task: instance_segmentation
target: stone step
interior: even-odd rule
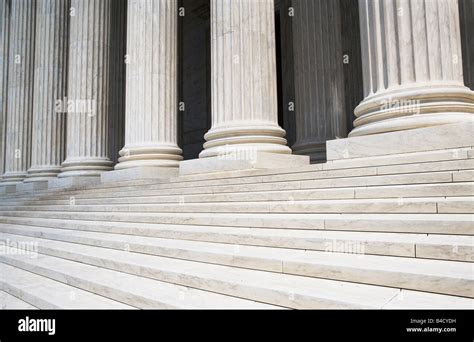
[[[133,196],[186,195],[193,195],[239,193],[274,191],[317,190],[335,191],[350,188],[398,185],[418,185],[434,184],[453,183],[453,174],[460,171],[452,171],[424,174],[362,177],[331,179],[289,182],[245,184],[237,185],[204,186],[186,187],[174,187],[155,190],[151,189],[139,190],[130,189],[126,191],[117,191],[110,189],[105,192],[94,192],[90,190],[71,191],[62,194],[51,192],[46,194],[40,195],[33,194],[22,199],[14,198],[1,198],[1,202],[8,204],[12,200],[20,200],[28,203],[43,199],[56,200],[63,199],[68,200],[75,199],[115,198]]]
[[[360,187],[390,185],[427,184],[440,183],[452,183],[456,173],[463,172],[468,172],[468,169],[463,171],[449,171],[412,174],[359,176],[353,176],[336,178],[316,179],[274,182],[265,182],[234,184],[205,184],[193,185],[173,184],[166,187],[151,186],[145,191],[163,190],[151,193],[154,194],[176,194],[195,193],[199,194],[208,192],[212,189],[212,193],[227,192],[238,192],[261,191],[311,189],[345,188],[350,187]],[[123,191],[129,193],[135,190],[134,194],[141,195],[140,189],[134,188],[122,189],[122,192],[112,192],[119,196]],[[110,194],[110,191],[106,192],[94,191],[87,190],[87,195],[95,194],[104,196]],[[474,180],[471,177],[470,181]]]
[[[438,202],[438,213],[467,213],[474,214],[474,196],[469,197],[459,198],[451,197],[453,198],[446,198],[446,200]]]
[[[458,183],[426,184],[385,186],[350,188],[305,190],[276,190],[263,192],[259,191],[253,192],[214,193],[209,194],[155,195],[144,193],[139,196],[130,193],[122,194],[118,198],[111,193],[110,197],[90,198],[74,197],[74,204],[83,205],[103,204],[105,200],[109,204],[146,204],[169,203],[198,203],[221,202],[256,201],[307,200],[334,199],[372,199],[395,198],[428,197],[438,197],[447,196],[456,197],[473,195],[474,182],[462,182]],[[0,203],[0,206],[16,206],[24,204],[47,205],[67,205],[71,204],[71,197],[61,199],[43,199],[24,201],[11,201]]]
[[[0,291],[0,309],[7,310],[33,310],[37,309],[37,308],[22,300],[7,293],[3,291]]]
[[[172,294],[166,293],[166,301],[183,302],[183,297],[188,299],[190,291],[201,291],[194,288],[207,289],[228,295],[230,299],[240,300],[236,297],[247,298],[290,308],[380,308],[397,294],[398,290],[293,276],[280,275],[266,272],[231,268],[222,266],[185,262],[188,268],[181,267],[185,273],[181,274],[178,269],[170,269],[168,264],[157,263],[156,257],[131,253],[122,254],[122,252],[93,247],[61,243],[72,250],[68,251],[64,249],[47,249],[49,255],[39,254],[38,258],[30,259],[12,253],[6,256],[0,255],[2,261],[26,270],[34,269],[38,273],[57,279],[63,279],[78,286],[91,288],[90,284],[94,285],[93,290],[97,292],[105,288],[109,296],[120,296],[111,288],[119,288],[122,293],[121,297],[126,297],[137,306],[149,306],[157,299],[148,297],[156,297],[164,292],[155,290],[153,285],[157,282],[165,284],[161,280],[170,281],[169,287],[178,289],[184,284],[189,287]],[[130,287],[130,278],[139,278],[141,282],[131,282],[135,287]],[[371,297],[363,300],[363,296],[373,290]],[[265,305],[250,301],[256,306],[265,307]],[[54,257],[53,254],[64,255],[60,257]],[[176,262],[180,260],[169,259],[170,262]],[[112,271],[119,268],[122,272]],[[106,258],[114,254],[113,259]],[[82,260],[77,263],[71,260]],[[94,264],[104,268],[97,268]]]
[[[407,174],[417,173],[438,172],[443,171],[466,170],[470,170],[474,169],[474,159],[464,159],[466,160],[443,161],[431,163],[423,163],[411,164],[397,165],[383,166],[377,167],[377,175]]]
[[[312,171],[297,172],[290,170],[282,174],[256,175],[240,173],[232,177],[228,176],[224,177],[201,175],[195,178],[188,179],[185,177],[180,177],[165,181],[130,183],[114,183],[109,186],[96,186],[92,188],[86,188],[86,192],[98,194],[102,193],[134,191],[141,190],[155,190],[189,188],[217,186],[290,182],[322,180],[333,180],[339,178],[345,178],[379,176],[405,176],[409,174],[423,173],[428,180],[430,178],[425,174],[434,173],[456,171],[474,169],[474,159],[468,159],[466,160],[446,161],[435,163],[413,164],[392,166],[379,168],[374,167],[336,170],[323,170],[321,166],[319,167],[311,165]],[[26,198],[32,195],[39,196],[55,193],[55,196],[70,195],[72,190],[60,190],[38,191],[31,193],[20,193],[8,195],[5,198]],[[83,191],[85,189],[79,189],[74,192]]]
[[[420,152],[415,152],[378,156],[340,159],[327,161],[324,165],[328,168],[359,167],[372,166],[400,165],[407,164],[415,164],[463,159],[473,158],[472,153],[472,147],[467,147],[463,148],[446,149]]]
[[[170,259],[153,256],[80,245],[54,242],[55,248],[46,249],[49,255],[40,254],[36,260],[12,254],[0,257],[10,264],[26,269],[33,269],[37,272],[78,284],[82,284],[81,278],[90,278],[95,274],[100,274],[98,282],[103,283],[118,282],[117,278],[109,278],[110,269],[119,269],[130,274],[137,274],[174,283],[218,292],[231,296],[240,297],[290,308],[383,308],[387,305],[397,305],[407,308],[414,308],[416,303],[423,299],[429,308],[442,307],[449,302],[456,303],[458,308],[468,308],[472,306],[472,299],[449,296],[453,301],[446,300],[448,296],[400,290],[391,288],[282,274]],[[94,267],[85,264],[99,265],[108,269]],[[80,264],[70,260],[81,260]],[[114,272],[122,275],[126,273]],[[142,288],[145,283],[140,283]],[[53,254],[62,257],[54,257]]]
[[[177,252],[172,258],[138,253],[128,250],[115,250],[94,246],[88,246],[65,242],[55,241],[38,238],[28,238],[7,234],[0,234],[1,239],[17,242],[26,241],[37,243],[39,252],[61,258],[67,258],[80,262],[88,263],[92,256],[103,256],[113,261],[121,261],[122,265],[118,265],[114,269],[123,271],[127,269],[126,263],[137,263],[142,267],[153,266],[155,272],[165,273],[174,272],[180,272],[179,277],[184,277],[186,273],[203,272],[210,275],[210,269],[217,267],[232,267],[217,265],[220,255],[222,260],[226,259],[235,266],[275,272],[286,274],[381,286],[474,298],[474,267],[473,263],[393,257],[375,256],[360,254],[331,253],[312,251],[280,251],[272,250],[267,253],[261,248],[255,253],[256,248],[246,257],[234,252],[234,256],[225,256],[207,251],[207,257],[201,254],[201,262],[192,261],[175,258],[180,257],[190,258],[186,254]],[[220,276],[225,270],[216,269],[216,276]],[[173,282],[177,280],[173,276],[174,281],[167,278],[158,279]],[[88,258],[84,258],[82,253],[88,253]],[[71,257],[76,251],[81,254]],[[94,265],[103,266],[104,264],[94,263]],[[233,250],[231,245],[228,251]]]
[[[474,179],[474,170],[461,170],[463,171],[454,172],[453,175],[453,182],[458,182],[473,181]]]
[[[291,174],[318,171],[334,170],[355,169],[374,167],[393,166],[406,166],[425,167],[431,164],[436,164],[448,162],[466,162],[466,160],[472,159],[471,148],[461,148],[448,150],[424,152],[420,153],[410,153],[398,155],[377,157],[330,161],[322,164],[315,164],[296,168],[255,170],[245,170],[203,174],[175,177],[168,180],[157,181],[149,180],[139,180],[126,182],[128,186],[137,186],[150,184],[158,182],[163,183],[167,182],[186,181],[213,179],[238,178],[253,176],[265,176]],[[95,187],[102,188],[115,187],[115,184],[101,184]]]
[[[359,199],[395,198],[427,197],[449,197],[474,196],[474,182],[458,182],[456,183],[426,184],[406,185],[362,187],[354,188],[354,198]]]
[[[182,255],[197,261],[206,261],[209,253],[212,258],[216,254],[225,254],[224,260],[216,263],[227,264],[246,258],[251,260],[256,255],[268,260],[280,253],[294,254],[306,250],[406,257],[463,261],[474,261],[474,238],[470,236],[449,236],[414,234],[320,231],[264,229],[193,226],[160,226],[152,225],[147,229],[141,224],[128,224],[126,233],[114,231],[114,225],[95,223],[84,224],[80,227],[67,225],[61,221],[60,228],[6,224],[0,224],[0,232],[10,234],[98,246],[122,250],[129,250],[142,253],[178,258]],[[281,268],[281,261],[271,267]]]
[[[246,170],[190,175],[182,176],[170,179],[169,182],[190,181],[213,179],[239,178],[243,177],[280,175],[300,173],[314,172],[332,170],[340,170],[369,168],[389,166],[414,167],[413,171],[419,170],[420,166],[429,167],[434,164],[434,170],[446,168],[450,169],[454,166],[457,170],[456,163],[459,162],[463,165],[472,165],[470,162],[463,164],[468,160],[474,158],[468,153],[472,152],[472,147],[457,149],[416,153],[409,153],[398,155],[340,160],[329,161],[325,163],[315,164],[299,167],[258,170]],[[446,162],[454,162],[450,164],[442,164]],[[101,187],[105,187],[108,185],[102,184]]]
[[[447,173],[437,173],[412,175],[395,176],[379,176],[354,178],[333,180],[328,183],[327,180],[319,180],[281,183],[277,184],[272,183],[266,184],[256,184],[236,186],[226,186],[191,188],[182,188],[162,190],[135,191],[108,193],[101,193],[97,194],[84,191],[78,193],[72,192],[66,196],[61,196],[51,193],[46,196],[32,197],[26,200],[17,201],[16,203],[28,204],[34,204],[36,200],[65,200],[70,204],[74,204],[80,199],[101,199],[106,200],[111,197],[120,198],[133,196],[146,198],[163,195],[174,196],[179,195],[178,199],[180,203],[185,202],[184,196],[194,195],[217,194],[224,198],[228,195],[238,193],[243,194],[238,196],[245,198],[246,194],[258,192],[294,191],[297,192],[304,190],[312,190],[315,197],[321,196],[322,198],[334,196],[343,198],[353,196],[354,198],[354,191],[359,189],[358,196],[365,198],[363,190],[375,187],[380,187],[379,192],[383,197],[383,188],[387,188],[387,194],[390,194],[395,185],[401,185],[397,190],[395,187],[395,195],[403,192],[403,187],[411,185],[427,186],[427,184],[432,183],[432,191],[429,196],[433,195],[433,191],[443,192],[441,189],[436,190],[435,186],[446,185],[452,185],[454,190],[456,184],[452,182],[453,172]],[[465,185],[469,190],[471,186],[462,183],[454,192],[465,194],[466,190]],[[9,198],[2,198],[0,201],[4,206],[8,206],[13,199]],[[304,198],[302,194],[301,196],[295,194],[296,198]],[[288,200],[293,200],[290,196]],[[413,193],[417,192],[416,188]]]
[[[402,290],[399,296],[392,300],[384,306],[384,309],[391,309],[389,310],[401,309],[405,310],[415,308],[420,310],[427,309],[453,309],[457,310],[462,309],[474,310],[474,300],[464,298],[445,295],[439,295],[423,292]],[[438,296],[435,298],[432,296]]]
[[[48,279],[48,286],[44,287],[43,293],[37,294],[41,299],[48,298],[48,294],[55,292],[55,288],[52,284],[58,284],[59,286],[72,285],[67,287],[90,295],[111,302],[117,301],[127,303],[118,308],[127,308],[131,307],[146,309],[162,308],[171,309],[271,309],[276,307],[260,303],[181,286],[147,278],[71,261],[39,254],[33,259],[14,251],[21,251],[15,248],[7,247],[8,253],[0,254],[0,260],[9,267],[25,273],[33,272],[39,275],[41,279],[31,279],[27,284],[39,284],[42,279]],[[84,308],[94,308],[97,302],[92,301],[88,302],[84,301],[79,304]],[[9,284],[15,281],[8,278],[4,282]],[[67,308],[63,304],[60,308]],[[69,295],[72,290],[68,290]]]
[[[185,188],[201,186],[212,186],[227,185],[250,184],[267,183],[288,182],[310,180],[361,177],[387,175],[404,175],[409,174],[442,172],[474,169],[474,159],[463,160],[451,161],[427,164],[415,164],[380,167],[376,167],[347,169],[321,170],[317,169],[312,171],[298,172],[288,170],[288,173],[278,174],[243,176],[228,178],[207,178],[202,175],[195,179],[188,179],[181,177],[153,185],[148,184],[140,186],[149,189],[159,189],[185,187]],[[124,191],[136,189],[137,186],[123,188]],[[91,189],[92,192],[99,192],[103,190],[102,188]]]
[[[82,230],[89,230],[87,223],[97,224],[99,230],[128,234],[131,227],[140,234],[153,234],[154,228],[160,229],[170,225],[183,226],[194,225],[251,228],[318,230],[370,232],[414,233],[431,234],[466,235],[474,235],[471,214],[287,214],[259,214],[237,213],[228,214],[222,213],[141,213],[74,212],[19,211],[15,212],[1,212],[0,222],[5,223],[33,225],[41,225],[45,227],[61,228],[67,225]],[[133,226],[138,223],[142,226]]]
[[[461,213],[469,214],[474,213],[474,197],[429,197],[427,198],[368,199],[319,200],[296,200],[257,202],[246,201],[238,202],[203,203],[181,203],[177,205],[173,203],[141,204],[89,205],[38,205],[6,206],[0,207],[0,212],[25,211],[39,211],[92,212],[155,212],[178,213],[237,213],[241,212],[248,213]]]
[[[115,301],[78,288],[37,274],[36,270],[26,271],[6,264],[0,263],[0,273],[2,276],[0,279],[0,289],[39,309],[130,309],[134,308],[119,302]],[[23,255],[23,258],[31,258],[31,256]],[[0,252],[0,256],[9,255]],[[16,250],[19,251],[18,255],[22,255],[21,250]]]

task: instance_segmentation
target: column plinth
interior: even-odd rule
[[[177,74],[178,0],[158,0],[154,1],[138,0],[130,0],[128,6],[127,55],[128,59],[126,77],[126,112],[125,145],[120,152],[119,162],[115,167],[116,171],[139,167],[154,167],[177,168],[182,158],[182,152],[177,143]]]
[[[211,0],[211,59],[212,127],[205,136],[206,142],[199,157],[204,158],[248,150],[252,151],[285,154],[290,154],[291,150],[286,145],[285,132],[278,124],[275,34],[274,9],[274,0],[249,1],[239,0]]]
[[[357,136],[404,130],[474,120],[474,93],[463,84],[462,58],[458,4],[457,0],[433,1],[426,0],[412,1],[405,0],[401,1],[389,0],[383,2],[367,0],[360,0],[361,35],[363,60],[364,92],[366,97],[355,110],[356,119],[354,123],[355,128],[349,136]]]

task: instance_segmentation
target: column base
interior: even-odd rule
[[[232,153],[244,153],[265,152],[279,154],[291,154],[291,149],[287,146],[287,142],[284,137],[286,132],[277,125],[273,125],[263,122],[252,122],[249,124],[243,124],[239,123],[235,125],[213,127],[205,136],[206,142],[204,145],[204,150],[200,153],[199,158],[205,158],[219,156]]]
[[[23,181],[27,176],[27,172],[21,171],[23,172],[7,172],[3,175],[2,180],[2,185],[15,185],[23,182]]]
[[[407,130],[426,127],[470,121],[474,119],[474,92],[468,88],[463,86],[447,84],[428,84],[419,86],[395,88],[371,95],[364,100],[355,110],[356,119],[353,123],[355,127],[348,136],[353,137]]]
[[[256,169],[271,169],[296,167],[309,165],[309,157],[287,154],[281,154],[261,152],[256,152],[250,156],[243,156],[238,153],[232,153],[214,157],[199,159],[189,160],[181,162],[179,170],[179,175],[186,175],[206,173]]]
[[[100,179],[101,183],[125,182],[129,181],[150,180],[168,179],[174,177],[178,176],[179,170],[177,167],[134,167],[136,168],[131,168],[106,172],[101,174]]]
[[[134,145],[128,144],[118,153],[120,154],[119,163],[115,165],[115,170],[122,170],[140,167],[143,168],[157,167],[168,168],[177,168],[182,159],[182,151],[178,146],[173,144],[165,145],[166,144],[158,145]]]
[[[417,152],[421,152],[474,146],[474,120],[466,122],[429,127],[410,130],[373,135],[333,140],[327,142],[327,160],[336,160],[377,156]]]
[[[46,182],[46,183],[51,179],[55,179],[61,171],[61,166],[41,166],[37,167],[31,167],[28,171],[28,173],[25,179],[24,178],[24,183],[39,182]]]
[[[72,176],[74,177],[59,178],[53,179],[48,181],[48,189],[74,188],[80,188],[88,186],[94,186],[100,184],[100,176]]]
[[[99,177],[103,171],[104,172],[113,170],[113,162],[106,158],[69,158],[62,163],[61,173],[57,176],[60,178],[75,177]]]

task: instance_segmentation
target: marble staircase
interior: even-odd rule
[[[332,160],[326,163],[287,169],[234,171],[182,176],[169,179],[110,183],[69,188],[5,193],[0,196],[0,306],[7,308],[99,308],[115,309],[152,308],[306,309],[315,308],[361,308],[384,309],[425,308],[474,308],[474,151],[472,146],[432,151]]]

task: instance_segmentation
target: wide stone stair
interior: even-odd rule
[[[394,309],[417,308],[474,308],[474,182],[474,150],[468,147],[397,155],[337,160],[305,167],[273,170],[246,170],[183,176],[170,179],[112,183],[76,188],[2,194],[0,200],[0,308],[101,308],[106,309],[181,308],[276,309],[345,308]]]

